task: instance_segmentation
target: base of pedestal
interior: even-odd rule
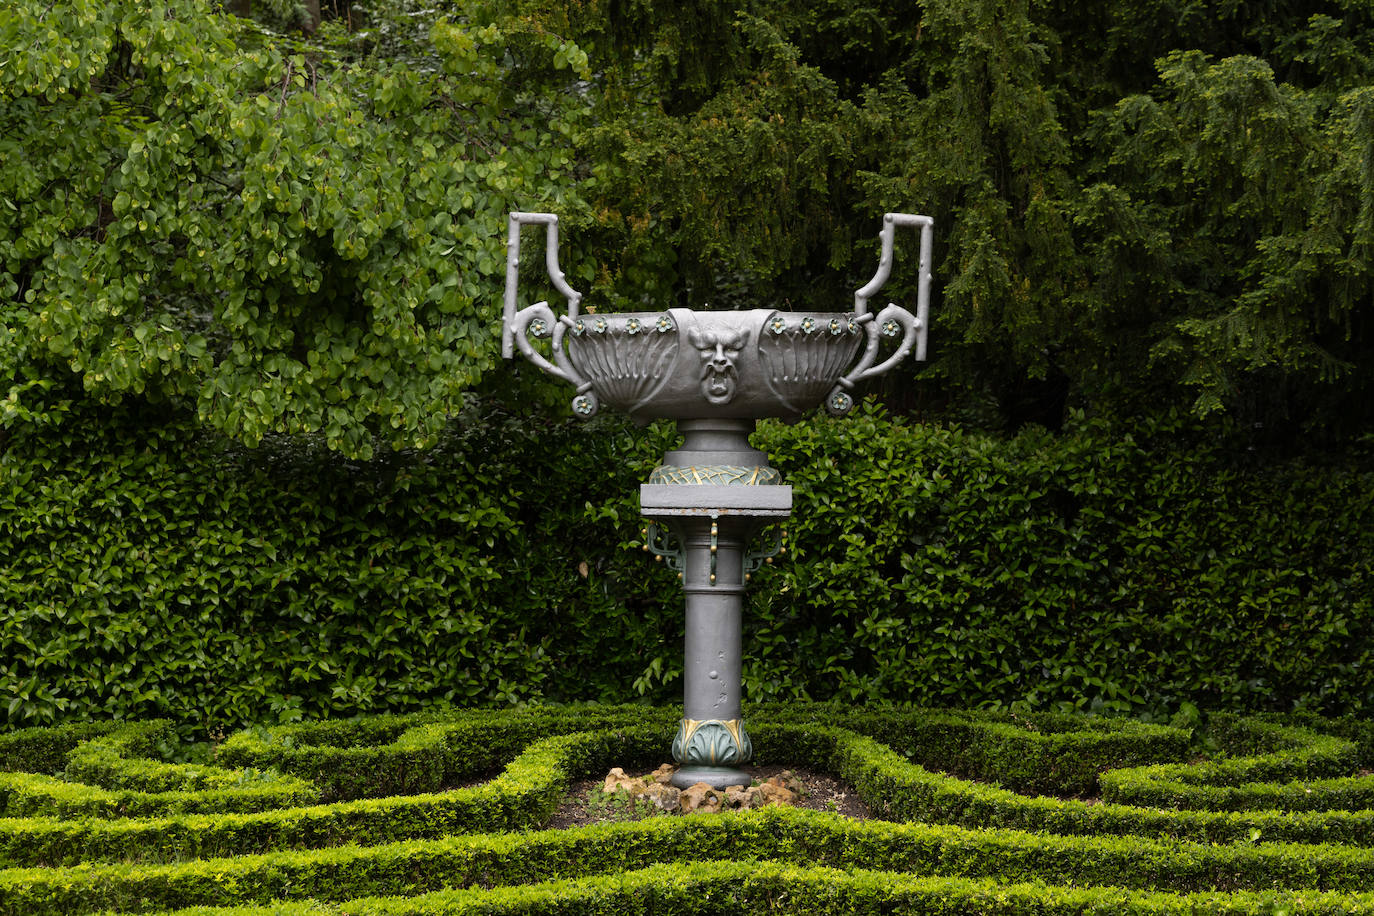
[[[687,766],[679,769],[671,779],[671,784],[680,789],[685,789],[698,783],[705,783],[715,789],[722,789],[732,786],[749,786],[752,781],[750,775],[741,771],[725,767]]]

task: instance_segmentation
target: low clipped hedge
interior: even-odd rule
[[[677,714],[667,710],[649,710],[644,707],[599,707],[595,709],[470,711],[455,719],[434,721],[433,714],[374,717],[343,723],[321,723],[242,732],[229,738],[218,748],[218,758],[226,765],[238,767],[269,767],[308,779],[318,788],[321,801],[431,792],[496,768],[517,755],[538,736],[599,728],[622,734],[652,726],[662,729],[676,726]]]
[[[689,865],[659,865],[607,877],[553,881],[509,888],[448,890],[408,898],[361,898],[348,902],[349,916],[458,916],[508,916],[613,913],[625,916],[711,916],[724,912],[749,916],[792,912],[828,916],[860,916],[906,912],[943,916],[1084,916],[1088,914],[1127,914],[1133,916],[1197,916],[1231,914],[1283,913],[1295,916],[1374,913],[1374,896],[1368,894],[1255,892],[1175,894],[1117,889],[1049,887],[1041,883],[1009,884],[983,879],[929,877],[859,869],[846,870],[761,863],[695,862]],[[270,907],[192,908],[175,910],[179,916],[316,916],[337,910],[313,903],[274,903]]]
[[[112,722],[70,722],[57,727],[31,727],[0,733],[0,772],[53,772],[64,768],[69,753],[87,739],[107,733],[117,726]]]
[[[1209,729],[1222,749],[1243,751],[1257,746],[1273,748],[1268,752],[1191,765],[1165,764],[1103,773],[1100,780],[1103,800],[1154,807],[1229,810],[1323,810],[1333,808],[1360,810],[1374,807],[1374,775],[1344,777],[1361,754],[1357,744],[1335,736],[1316,734],[1310,730],[1228,716],[1215,716]]]
[[[165,722],[102,729],[67,751],[63,778],[15,771],[15,763],[59,742],[30,731],[0,759],[9,776],[99,792],[120,791],[70,781],[80,772],[126,788],[142,781],[149,797],[166,793],[174,776],[188,796],[256,791],[245,773],[297,783],[318,798],[347,788],[353,799],[264,810],[141,817],[89,808],[40,817],[0,817],[0,915],[64,913],[600,913],[624,898],[625,912],[886,912],[906,907],[932,912],[1060,913],[1121,911],[1147,913],[1374,912],[1374,811],[1332,807],[1304,812],[1196,810],[1081,800],[1083,759],[1104,766],[1095,783],[1169,781],[1195,787],[1247,788],[1259,773],[1285,780],[1297,774],[1355,773],[1371,763],[1365,746],[1324,730],[1327,724],[1310,716],[1289,721],[1217,715],[1199,730],[1082,717],[802,705],[751,711],[758,762],[806,766],[847,781],[878,817],[860,822],[825,812],[778,808],[540,830],[575,780],[600,775],[611,765],[649,768],[664,758],[676,711],[629,707],[551,707],[375,717],[245,731],[220,745],[214,763],[189,765],[168,757]],[[1030,759],[1022,772],[1053,795],[1031,795],[998,786],[995,760]],[[433,778],[462,780],[495,768],[498,775],[471,785],[431,785]],[[70,763],[94,754],[104,762],[92,771]],[[418,794],[376,795],[411,785]],[[1053,784],[1054,759],[1061,760],[1062,782]],[[332,780],[319,785],[305,774],[328,774]]]
[[[680,693],[681,593],[676,577],[638,551],[637,487],[677,437],[666,423],[640,431],[609,415],[578,426],[494,397],[472,404],[433,451],[352,464],[295,442],[246,451],[211,438],[190,419],[131,408],[98,412],[76,400],[47,427],[14,426],[0,444],[0,532],[8,567],[0,579],[0,728],[98,718],[171,718],[188,737],[222,736],[246,723],[451,706],[642,698],[667,702]],[[796,489],[787,557],[754,577],[744,644],[746,695],[758,702],[795,698],[1149,714],[1162,722],[1189,703],[1212,709],[1367,713],[1374,688],[1374,483],[1369,456],[1357,449],[1339,463],[1241,463],[1205,435],[1165,420],[1124,431],[1079,418],[1057,437],[1031,430],[1009,439],[895,421],[865,407],[841,421],[819,416],[793,427],[763,423],[754,438]]]
[[[933,770],[973,775],[1021,794],[1097,795],[1099,774],[1105,770],[1139,765],[1147,761],[1185,761],[1191,749],[1191,734],[1188,730],[1121,719],[1038,713],[1022,714],[982,711],[885,710],[871,715],[840,704],[773,704],[760,707],[758,715],[766,721],[797,724],[838,722],[900,750],[907,758]]]
[[[506,766],[498,778],[468,789],[373,798],[244,813],[174,815],[106,821],[93,818],[68,820],[57,817],[0,818],[0,864],[75,864],[83,862],[129,860],[151,862],[353,843],[373,844],[483,831],[531,828],[545,822],[569,787],[568,761],[634,760],[648,751],[649,739],[642,730],[573,741],[564,735],[534,743]],[[480,769],[487,769],[500,758],[484,757]]]
[[[572,778],[633,762],[649,763],[661,757],[671,713],[656,714],[659,724],[644,724],[644,713],[611,710],[602,716],[489,713],[415,725],[385,744],[356,746],[348,730],[331,729],[331,738],[345,743],[308,744],[311,729],[288,728],[236,736],[228,761],[277,762],[303,773],[321,770],[367,778],[372,786],[403,786],[412,774],[425,773],[425,784],[408,783],[413,794],[302,806],[248,814],[167,816],[142,819],[65,821],[44,817],[0,820],[0,862],[16,865],[128,860],[151,862],[351,843],[376,844],[490,830],[527,829],[545,819]],[[881,817],[981,828],[1009,828],[1084,836],[1098,834],[1173,837],[1205,842],[1231,842],[1261,836],[1273,841],[1338,842],[1374,847],[1374,820],[1357,812],[1334,810],[1294,816],[1278,812],[1197,811],[1172,813],[1146,808],[1025,795],[990,784],[996,770],[966,771],[972,780],[930,771],[868,736],[813,723],[826,720],[823,712],[810,715],[813,725],[761,724],[751,726],[759,761],[786,761],[831,771],[853,784]],[[1034,757],[1034,731],[1008,731],[993,716],[972,715],[964,732],[967,746],[1003,739],[1010,754]],[[1179,730],[1121,722],[1112,732],[1135,735],[1135,759],[1148,759],[1152,741],[1163,756],[1177,756]],[[854,727],[910,733],[912,722],[944,723],[961,718],[951,714],[892,711],[847,722]],[[1102,730],[1090,724],[1079,732],[1062,732],[1055,753],[1071,759],[1079,746],[1090,756],[1099,754]],[[455,782],[506,763],[500,776],[478,787],[444,792],[428,781],[446,774]],[[452,736],[477,733],[483,740],[463,743],[468,764],[456,767]],[[960,745],[951,741],[924,749],[934,759],[947,747],[951,764],[960,761]],[[1294,730],[1290,739],[1300,757],[1311,732]],[[1344,758],[1351,744],[1334,738],[1328,752]],[[400,724],[392,718],[385,730],[370,730],[379,740],[390,736]],[[533,742],[531,732],[565,733]],[[596,733],[573,732],[591,725],[604,729]],[[1072,777],[1060,790],[1078,789]],[[513,749],[521,740],[532,742],[519,752]]]
[[[1358,894],[1374,885],[1374,851],[1331,846],[1194,844],[1129,837],[1071,837],[874,821],[851,824],[818,812],[769,809],[705,817],[667,818],[527,834],[511,833],[215,859],[163,865],[89,864],[70,868],[6,870],[0,873],[1,912],[34,916],[108,909],[136,911],[183,906],[308,899],[341,902],[364,896],[406,896],[449,888],[537,883],[541,876],[579,877],[628,871],[646,864],[757,858],[789,864],[953,877],[982,877],[1015,884],[1037,880],[1053,885],[1092,885],[1145,890],[1166,887],[1178,892],[1256,890],[1279,887]]]

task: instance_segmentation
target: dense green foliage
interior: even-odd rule
[[[569,47],[547,35],[491,26],[472,37],[452,28],[435,30],[444,69],[423,73],[381,61],[364,69],[320,48],[287,53],[273,39],[191,1],[22,3],[0,18],[0,45],[14,49],[0,64],[0,350],[13,412],[30,386],[76,376],[92,398],[112,403],[130,397],[195,409],[201,422],[252,446],[271,433],[309,437],[364,460],[377,449],[432,444],[466,388],[493,364],[490,295],[504,268],[502,229],[507,211],[521,207],[564,208],[571,162],[567,136],[586,106],[567,91]],[[562,65],[563,83],[515,80],[501,60],[508,50]]]
[[[756,598],[752,657],[806,658],[814,682],[832,682],[841,696],[906,696],[943,704],[974,696],[1002,702],[1063,703],[1113,710],[1170,709],[1187,700],[1213,706],[1368,710],[1371,694],[1371,529],[1370,474],[1353,466],[1293,462],[1277,466],[1236,464],[1216,442],[1163,423],[1124,436],[1096,424],[1076,426],[1055,439],[1034,428],[1007,442],[943,429],[895,424],[869,414],[846,422],[813,422],[794,429],[773,427],[756,437],[800,488],[793,523],[797,548],[779,582]],[[753,683],[775,684],[764,666]]]
[[[1358,354],[1370,344],[1374,64],[1371,13],[1363,1],[1147,4],[1097,9],[1074,3],[854,0],[799,5],[775,0],[360,2],[307,39],[283,37],[190,0],[151,3],[23,0],[0,23],[0,172],[0,349],[15,399],[45,380],[77,376],[93,398],[176,400],[209,425],[250,445],[272,432],[313,437],[350,456],[434,442],[461,393],[493,366],[503,215],[511,209],[559,210],[572,238],[565,262],[601,305],[773,305],[839,309],[872,267],[878,213],[920,211],[938,218],[935,356],[920,401],[986,424],[1062,423],[1066,406],[1132,415],[1166,406],[1228,411],[1290,444],[1304,427],[1335,441],[1369,428],[1371,375]],[[908,295],[916,270],[907,256],[891,295]],[[289,2],[254,5],[277,28]]]
[[[758,439],[799,490],[789,560],[757,578],[746,630],[749,698],[838,698],[1104,710],[1164,716],[1186,706],[1367,712],[1374,693],[1369,460],[1371,243],[1374,226],[1371,12],[1359,1],[1084,6],[1070,3],[844,0],[809,5],[762,0],[362,3],[306,40],[217,13],[198,0],[20,0],[0,13],[0,500],[0,724],[45,723],[87,714],[173,717],[207,731],[308,715],[536,699],[667,698],[678,689],[680,618],[674,580],[635,552],[635,488],[673,437],[664,427],[633,435],[612,417],[578,429],[558,419],[529,367],[493,374],[506,212],[558,210],[567,228],[563,266],[601,307],[769,305],[840,309],[873,266],[878,213],[920,210],[938,219],[932,364],[916,397],[910,370],[888,390],[891,414],[1004,431],[1040,421],[1013,438],[889,420],[881,413],[761,430]],[[1228,453],[1239,440],[1293,445],[1306,433],[1341,456],[1268,462]],[[1176,419],[1190,410],[1232,412],[1245,439]],[[909,296],[915,271],[908,238],[890,294]],[[279,25],[283,3],[255,5]]]
[[[1243,813],[1087,802],[1064,796],[1094,791],[1098,776],[1145,786],[1164,769],[1198,789],[1225,787],[1235,780],[1351,773],[1370,764],[1369,747],[1334,735],[1353,723],[1327,720],[1266,721],[1213,714],[1195,729],[1080,716],[982,713],[795,703],[751,710],[759,760],[804,766],[842,779],[879,818],[855,820],[822,811],[781,808],[657,817],[564,830],[540,829],[574,783],[617,765],[648,769],[661,757],[675,710],[639,707],[544,707],[311,722],[234,734],[203,763],[188,764],[170,723],[103,724],[89,741],[67,730],[33,729],[10,734],[0,746],[0,913],[156,912],[161,913],[603,913],[607,911],[693,913],[731,912],[1148,913],[1348,913],[1373,911],[1374,837],[1367,813],[1326,805],[1297,814],[1277,808]],[[229,798],[258,799],[271,779],[307,795],[250,814]],[[57,751],[68,763],[56,777],[26,770]],[[1041,796],[993,785],[1006,773]],[[440,793],[431,790],[498,770],[500,775]],[[182,811],[199,796],[201,815]],[[1240,787],[1259,796],[1266,782]]]
[[[464,705],[537,699],[671,699],[680,688],[681,599],[676,578],[637,549],[636,487],[671,441],[670,427],[633,431],[606,417],[589,428],[496,411],[467,413],[435,449],[360,466],[290,445],[244,451],[158,416],[126,410],[104,418],[79,405],[48,427],[15,427],[0,463],[0,535],[8,555],[0,586],[0,719],[16,726],[80,715],[169,716],[212,730],[309,715],[410,710],[435,701]],[[746,698],[885,699],[941,704],[1079,708],[1168,716],[1188,703],[1223,708],[1368,712],[1374,681],[1371,653],[1374,480],[1357,467],[1299,462],[1246,468],[1200,436],[1179,450],[1184,428],[1150,428],[1132,439],[1085,421],[1056,438],[1032,430],[1010,440],[895,422],[866,410],[848,420],[765,426],[756,437],[798,488],[787,556],[754,578],[745,630]]]
[[[888,209],[924,212],[938,219],[935,370],[924,381],[982,423],[1061,422],[1065,404],[1138,414],[1166,405],[1229,411],[1288,440],[1304,426],[1334,437],[1368,429],[1371,280],[1374,51],[1371,11],[1364,1],[1086,5],[1080,3],[854,0],[801,4],[763,0],[696,0],[683,4],[521,0],[588,47],[601,87],[598,127],[588,135],[598,256],[611,267],[606,295],[619,302],[840,308],[871,266],[876,215]],[[890,295],[908,295],[916,273],[909,257]]]

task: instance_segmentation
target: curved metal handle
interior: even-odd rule
[[[568,326],[557,319],[547,302],[541,301],[519,311],[505,326],[511,335],[513,344],[525,358],[542,371],[572,384],[578,389],[572,403],[573,411],[584,418],[597,413],[599,403],[590,383],[573,366],[562,343]],[[552,338],[553,363],[532,346],[528,339],[530,335],[539,338]]]
[[[561,348],[555,348],[554,356],[559,366],[549,361],[528,342],[528,335],[543,338],[556,335],[558,322],[547,302],[541,301],[519,311],[507,325],[507,329],[511,332],[514,344],[522,355],[544,372],[579,386],[583,382],[563,357]]]
[[[902,307],[890,303],[866,327],[868,339],[863,359],[838,383],[847,388],[864,379],[883,374],[891,369],[911,351],[924,327],[921,320]],[[896,351],[880,364],[873,365],[878,354],[880,337],[895,338],[899,333],[903,337]]]
[[[923,329],[921,320],[902,307],[891,303],[875,318],[868,316],[864,326],[867,337],[865,352],[860,360],[836,385],[826,399],[825,406],[830,415],[839,416],[845,414],[853,407],[854,400],[850,392],[858,381],[885,373],[906,357],[918,340]],[[895,337],[900,333],[902,337],[897,349],[880,364],[874,365],[878,355],[881,337]]]
[[[503,317],[502,356],[508,359],[514,357],[517,336],[513,328],[517,313],[517,294],[519,262],[520,231],[523,224],[542,224],[546,226],[546,269],[557,291],[568,299],[568,313],[564,320],[568,325],[577,319],[582,294],[568,284],[558,262],[558,218],[555,214],[517,212],[510,213],[508,222],[507,267]],[[521,352],[529,357],[523,346]]]
[[[581,417],[589,417],[597,412],[599,403],[590,383],[573,366],[563,345],[564,335],[577,319],[582,294],[568,284],[558,262],[558,218],[555,214],[512,212],[509,217],[507,252],[507,271],[503,313],[502,352],[504,358],[512,358],[517,350],[540,370],[575,385],[578,391],[572,402],[572,410]],[[556,289],[568,299],[568,312],[560,320],[544,300],[517,312],[520,230],[526,223],[546,225],[546,269]],[[551,337],[554,362],[550,361],[532,347],[528,339],[529,334],[540,338]]]
[[[884,215],[880,237],[882,245],[878,270],[872,279],[855,293],[854,307],[857,321],[863,326],[867,337],[865,351],[859,362],[838,382],[826,399],[826,410],[833,415],[842,415],[852,408],[854,400],[850,392],[858,381],[887,372],[914,349],[916,360],[925,360],[934,219],[916,214],[888,213]],[[917,311],[915,315],[891,302],[875,317],[868,312],[868,300],[884,286],[892,272],[896,226],[913,226],[921,229]],[[900,332],[901,341],[896,351],[876,366],[881,337],[896,337]]]
[[[883,226],[880,232],[881,250],[879,267],[873,278],[865,285],[855,292],[854,311],[862,322],[868,313],[868,300],[884,286],[892,271],[896,226],[918,226],[921,232],[919,249],[917,318],[920,332],[915,345],[916,352],[915,359],[923,361],[926,357],[926,339],[925,330],[928,324],[929,295],[933,241],[934,218],[922,215],[899,213],[886,213],[883,218]]]

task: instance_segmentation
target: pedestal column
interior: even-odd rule
[[[792,492],[768,465],[765,454],[748,446],[747,438],[754,425],[750,420],[680,421],[686,439],[683,448],[668,453],[663,464],[641,488],[641,512],[668,528],[676,540],[671,557],[681,570],[685,594],[684,715],[671,748],[680,767],[672,782],[682,788],[702,781],[719,788],[749,784],[749,775],[735,768],[751,760],[752,748],[741,714],[742,627],[747,551],[750,539],[766,524],[785,519],[790,511]]]

